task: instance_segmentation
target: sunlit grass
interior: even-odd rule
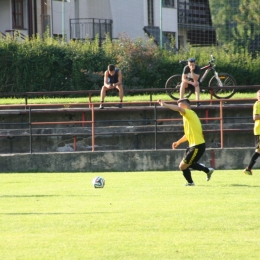
[[[215,259],[230,259],[243,260],[258,259],[260,252],[260,229],[259,222],[260,208],[259,204],[260,182],[260,171],[255,169],[253,176],[244,175],[242,171],[226,170],[215,171],[210,181],[206,182],[204,173],[198,172],[192,172],[196,187],[183,187],[185,181],[180,171],[165,172],[79,173],[9,174],[1,174],[0,197],[1,202],[0,213],[0,228],[1,232],[0,251],[0,259],[10,260],[15,259],[23,260],[98,259],[114,260],[119,259],[139,260],[161,259],[198,259],[202,260]],[[105,177],[106,184],[104,189],[93,189],[91,182],[92,178],[98,175]]]
[[[35,98],[28,98],[28,104],[49,104],[70,103],[88,103],[89,101],[88,97],[61,97],[63,98],[55,97],[39,97]],[[140,102],[144,101],[146,102],[150,101],[150,94],[144,94],[142,95],[126,95],[124,98],[124,102]],[[25,104],[25,98],[0,98],[0,105],[21,104]],[[239,99],[252,98],[256,98],[256,92],[251,93],[237,93],[230,99]],[[162,92],[162,93],[152,95],[152,101],[157,101],[158,99],[162,99],[166,101],[173,101],[166,93]],[[107,102],[118,102],[120,97],[116,96],[107,96],[105,100]],[[210,93],[201,93],[200,100],[206,100],[210,99]],[[93,96],[91,100],[95,103],[100,101],[100,96]],[[195,100],[195,95],[193,94],[190,98],[191,100]]]

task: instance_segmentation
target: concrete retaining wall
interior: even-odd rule
[[[150,150],[115,151],[95,152],[42,153],[28,154],[0,154],[0,172],[4,173],[21,172],[102,172],[113,171],[117,172],[138,171],[160,171],[179,170],[178,165],[182,158],[185,151],[184,149],[179,149],[175,150],[158,150],[154,151]],[[224,169],[242,169],[248,164],[252,154],[254,152],[254,148],[250,147],[250,148],[207,149],[203,157],[200,162],[213,167],[219,170]]]

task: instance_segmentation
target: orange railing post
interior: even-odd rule
[[[82,127],[86,126],[85,125],[84,121],[85,122],[86,121],[85,118],[85,112],[82,112],[82,119],[81,117],[82,123]]]
[[[224,139],[223,128],[223,103],[221,99],[220,102],[220,138],[221,148],[223,148],[223,144],[224,142],[223,137]]]
[[[205,113],[206,118],[206,124],[208,124],[209,110],[207,108],[205,112],[206,114]]]
[[[211,106],[213,102],[212,103],[213,97],[213,90],[211,90],[213,89],[209,90],[210,94],[210,101],[211,99],[210,104]]]
[[[92,93],[89,93],[89,97],[88,95],[89,99],[89,109],[91,107],[92,99],[91,101],[92,95]]]
[[[92,121],[91,119],[92,127],[92,151],[95,151],[95,133],[94,120],[95,116],[94,118],[94,105],[95,104],[91,103]]]
[[[74,149],[76,152],[77,136],[84,135],[91,136],[92,153],[95,149],[95,103],[90,102],[90,103],[77,104],[73,103],[64,105],[65,104],[28,104],[24,106],[20,104],[16,105],[0,105],[0,110],[8,109],[12,110],[5,113],[10,114],[28,114],[29,118],[27,123],[14,123],[14,125],[20,124],[22,125],[27,124],[30,132],[26,135],[20,134],[16,136],[28,136],[30,144],[30,153],[32,153],[32,147],[33,137],[38,136],[66,136],[68,135],[74,137]],[[212,100],[212,104],[219,103],[219,116],[210,117],[209,108],[203,106],[197,109],[202,111],[205,110],[205,118],[200,118],[200,120],[204,120],[208,123],[213,120],[219,120],[219,127],[217,126],[212,130],[210,126],[205,132],[219,134],[220,142],[220,148],[224,149],[224,134],[226,131],[235,132],[241,129],[231,129],[228,127],[224,130],[224,113],[228,107],[232,107],[225,104],[226,99],[219,99],[217,100]],[[60,124],[75,124],[78,126],[86,126],[91,124],[90,131],[87,132],[83,131],[79,133],[62,133],[58,132],[54,133],[33,133],[37,132],[32,128],[36,125],[57,125]],[[66,112],[70,111],[77,112],[81,112],[81,120],[59,121],[43,121],[45,122],[37,121],[33,121],[32,114],[45,112],[46,107],[46,113]],[[160,110],[155,106],[154,111],[155,115],[153,119],[155,123],[154,129],[155,137],[155,149],[157,149],[157,134],[164,132],[162,131],[157,131],[157,124],[164,122],[180,121],[183,118],[157,118],[157,114]],[[148,107],[151,103],[156,105],[155,101],[144,102],[124,102],[124,104],[146,105]],[[255,102],[255,99],[243,99],[244,102],[246,100]],[[91,113],[91,119],[87,120],[87,115]],[[230,99],[230,101],[239,101],[242,99]],[[211,100],[201,100],[201,102],[208,102]],[[80,105],[81,109],[73,108]],[[215,111],[216,107],[209,107]],[[19,112],[15,110],[19,108]],[[98,119],[96,123],[100,123]],[[4,135],[8,137],[8,133]],[[109,103],[114,105],[114,102]],[[57,111],[56,108],[60,108]],[[116,122],[119,120],[113,120]],[[247,103],[246,109],[248,107]]]

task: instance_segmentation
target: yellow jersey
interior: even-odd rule
[[[205,143],[205,141],[202,130],[202,126],[200,120],[197,115],[194,111],[189,109],[185,109],[185,114],[180,114],[183,116],[184,132],[185,135],[188,141],[190,147],[204,143]]]
[[[260,115],[260,101],[256,101],[253,107],[253,115]],[[255,120],[254,127],[254,135],[260,135],[260,120]]]

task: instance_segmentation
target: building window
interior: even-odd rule
[[[174,4],[175,0],[162,0],[162,7],[174,8],[175,5]]]
[[[24,15],[23,12],[23,0],[12,0],[12,14],[13,28],[20,29],[24,27],[23,24]]]
[[[147,0],[148,2],[147,1],[148,7],[148,26],[154,26],[154,17],[153,4],[153,0]]]

